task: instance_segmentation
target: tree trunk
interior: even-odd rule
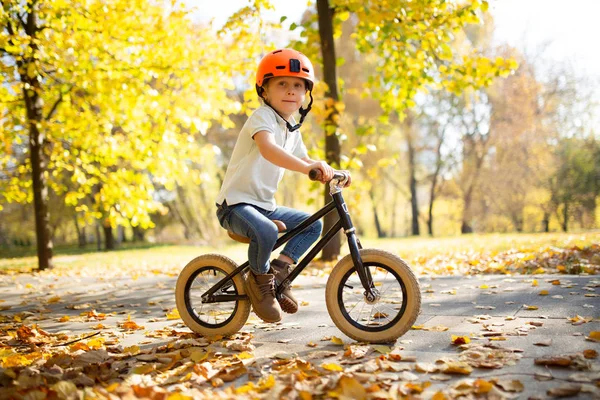
[[[340,168],[340,145],[337,133],[339,114],[334,104],[338,101],[335,48],[333,34],[333,21],[334,9],[330,8],[328,0],[317,0],[318,21],[322,55],[324,80],[328,87],[326,97],[332,99],[332,102],[324,102],[332,108],[325,111],[327,116],[325,123],[325,151],[327,163],[336,168]],[[324,248],[322,252],[322,260],[334,260],[340,255],[341,241],[339,232]],[[328,231],[338,220],[338,216],[332,212],[325,216],[324,221],[324,233]],[[329,193],[329,188],[326,184],[324,196],[325,203],[331,202],[331,197]]]
[[[415,151],[412,134],[412,119],[409,115],[406,120],[405,129],[405,134],[408,152],[409,185],[411,200],[411,211],[412,215],[411,224],[411,233],[416,236],[420,235],[419,222],[418,196],[417,191],[416,169],[415,160]]]
[[[48,200],[48,188],[45,174],[47,165],[46,157],[44,153],[44,147],[46,142],[45,134],[39,130],[43,121],[43,100],[41,96],[42,90],[40,82],[42,81],[38,74],[35,62],[38,51],[35,39],[38,30],[36,10],[36,6],[30,6],[24,26],[26,35],[31,38],[30,51],[27,57],[17,62],[21,80],[24,84],[23,91],[27,113],[29,132],[29,148],[32,173],[32,186],[34,201],[34,208],[38,263],[38,269],[43,270],[53,267],[53,246],[50,234],[49,225]],[[8,24],[10,34],[14,34],[12,27]]]
[[[377,233],[377,237],[379,238],[383,238],[387,235],[382,230],[377,211],[374,193],[372,188],[370,191],[369,189],[369,193],[371,200],[375,226],[376,226]]]
[[[114,250],[115,248],[115,241],[112,228],[111,225],[105,222],[103,226],[104,235],[105,241],[105,245],[104,249],[107,250]]]
[[[80,228],[78,222],[77,215],[74,215],[74,221],[77,233],[78,239],[78,244],[79,248],[83,248],[86,246],[87,242],[86,234],[85,225],[84,226]]]
[[[566,200],[564,203],[563,215],[562,226],[563,231],[566,232],[568,231],[568,208],[569,204]]]
[[[398,191],[394,190],[393,193],[393,197],[391,217],[391,222],[389,234],[388,236],[391,237],[397,237],[396,230],[397,207],[398,201]]]
[[[543,220],[542,219],[543,228],[543,232],[549,233],[550,213],[546,211],[544,211]]]
[[[430,200],[428,210],[428,216],[427,223],[428,233],[431,237],[435,236],[433,234],[433,211],[432,213],[435,197],[434,188],[435,184],[436,183],[432,184],[432,189],[430,195]]]
[[[427,221],[428,233],[433,238],[433,208],[436,197],[437,184],[439,175],[442,168],[442,156],[441,149],[444,142],[445,132],[445,128],[440,135],[438,144],[436,148],[436,167],[432,177],[432,180],[430,188],[430,199],[428,209],[428,217]]]
[[[143,242],[145,239],[145,233],[143,229],[141,227],[137,226],[136,227],[132,227],[133,234],[133,238],[132,241],[135,242],[139,242],[137,241]]]
[[[472,188],[469,188],[464,198],[464,202],[463,215],[461,227],[461,233],[464,234],[473,233],[473,229],[470,223],[470,219],[471,219],[470,215],[471,203]]]
[[[101,229],[100,227],[101,225],[99,221],[96,221],[96,238],[97,250],[100,251],[102,250],[102,246]]]

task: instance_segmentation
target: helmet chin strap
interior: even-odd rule
[[[265,104],[272,108],[274,112],[282,118],[286,123],[287,128],[289,132],[293,132],[299,129],[303,123],[306,116],[311,109],[313,101],[312,92],[313,91],[309,91],[310,101],[306,109],[300,107],[299,112],[301,116],[299,123],[295,125],[291,125],[280,113],[263,98]]]

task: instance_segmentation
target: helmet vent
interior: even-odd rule
[[[279,65],[281,66],[277,66],[274,68],[279,69],[284,69],[287,67],[284,65]]]
[[[276,54],[281,52],[284,50],[278,49],[280,50],[273,51],[272,54]]]
[[[297,59],[291,59],[289,60],[290,64],[290,72],[300,72],[301,68],[301,65],[299,60]]]
[[[310,73],[310,70],[306,68],[302,68],[303,71],[309,73]]]

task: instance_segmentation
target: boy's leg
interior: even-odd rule
[[[269,272],[270,266],[268,260],[278,236],[277,227],[263,214],[267,212],[249,204],[238,204],[230,207],[230,214],[226,220],[227,229],[250,238],[248,254],[250,267],[246,280],[247,291],[255,312],[260,318],[267,322],[277,322],[281,320],[281,309],[275,297],[275,286],[274,275]]]
[[[291,264],[297,263],[299,259],[306,251],[318,238],[322,229],[322,225],[320,221],[316,221],[288,242],[281,253],[279,257],[271,262],[271,266],[277,282],[280,283],[288,276],[292,269]],[[304,212],[284,207],[279,207],[274,211],[266,215],[271,219],[280,220],[285,223],[288,230],[293,229],[308,218],[310,215]],[[290,287],[283,290],[282,295],[278,300],[283,311],[294,314],[298,309],[298,302],[292,293]]]
[[[297,263],[299,259],[319,237],[322,231],[322,222],[318,220],[305,229],[289,241],[281,252],[281,255],[288,257],[293,263]],[[311,216],[309,214],[302,211],[286,207],[278,207],[275,211],[266,214],[269,219],[279,220],[285,223],[288,231],[294,228]]]

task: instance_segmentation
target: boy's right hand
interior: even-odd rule
[[[334,169],[325,162],[323,161],[318,161],[309,165],[307,174],[310,170],[314,169],[318,169],[322,172],[320,182],[325,183],[329,181],[333,178],[334,174]]]

